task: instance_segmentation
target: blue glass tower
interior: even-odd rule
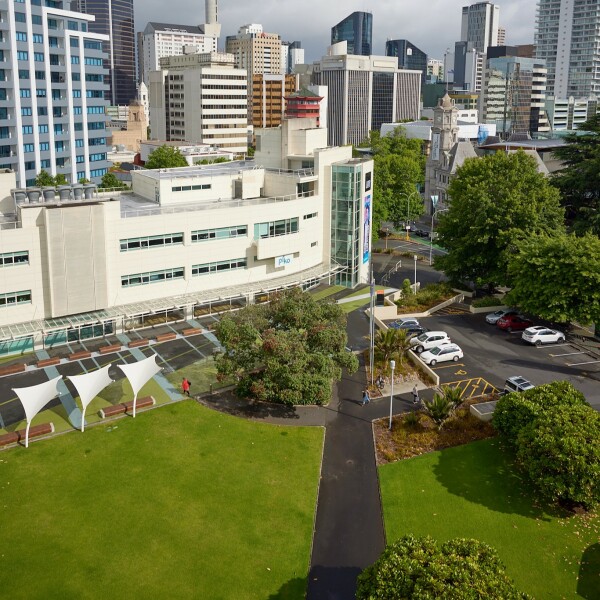
[[[353,13],[332,28],[331,33],[331,45],[343,41],[348,41],[348,54],[368,56],[372,55],[372,14],[358,11]]]

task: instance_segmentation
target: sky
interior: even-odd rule
[[[240,26],[250,23],[261,23],[265,32],[279,34],[284,41],[300,40],[305,51],[305,62],[312,62],[324,55],[329,44],[331,27],[355,11],[368,11],[373,13],[373,38],[374,54],[385,55],[385,40],[390,39],[407,39],[431,57],[441,59],[446,48],[452,48],[460,36],[461,6],[473,3],[468,0],[384,0],[371,1],[363,0],[349,0],[334,2],[326,0],[257,0],[218,0],[219,21],[222,25],[221,43],[224,48],[226,35],[236,34]],[[149,21],[176,24],[199,24],[204,22],[204,0],[134,0],[136,31],[141,31]],[[500,25],[506,28],[506,43],[510,45],[533,43],[536,0],[496,0],[495,4],[500,7]]]

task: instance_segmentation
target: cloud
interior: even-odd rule
[[[461,7],[470,3],[466,0],[425,0],[418,4],[393,0],[379,0],[375,3],[364,0],[347,0],[342,3],[331,3],[320,0],[308,0],[298,3],[281,0],[263,0],[257,3],[244,0],[219,0],[219,20],[222,24],[221,46],[225,46],[225,36],[235,34],[240,26],[249,23],[261,23],[267,32],[279,34],[286,41],[300,40],[306,51],[306,61],[311,62],[324,55],[329,44],[331,27],[353,12],[359,10],[373,12],[373,44],[375,53],[384,55],[385,39],[408,39],[431,57],[441,58],[446,48],[452,48],[460,36]],[[165,22],[176,24],[199,24],[204,22],[204,2],[200,0],[175,0],[167,5],[163,0],[134,0],[136,25],[136,31],[141,31],[149,21]],[[521,0],[497,0],[496,4],[500,7],[500,24],[507,29],[507,44],[533,43],[535,2]]]

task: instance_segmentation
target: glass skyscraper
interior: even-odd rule
[[[90,32],[108,35],[110,39],[102,45],[108,57],[106,66],[109,72],[108,79],[109,89],[107,99],[114,105],[128,105],[136,96],[135,34],[134,29],[134,11],[133,0],[73,0],[72,5],[73,10],[93,15],[97,18],[89,26]]]
[[[427,54],[406,39],[399,39],[397,40],[390,40],[386,41],[386,46],[385,50],[386,56],[390,56],[397,57],[398,61],[398,69],[418,70],[422,72],[422,86],[427,80]]]
[[[372,14],[358,11],[353,13],[332,28],[331,33],[331,43],[333,44],[344,41],[348,41],[348,54],[368,56],[372,55]]]

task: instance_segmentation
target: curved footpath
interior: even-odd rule
[[[355,597],[356,579],[359,573],[377,559],[385,547],[385,537],[372,427],[372,420],[389,415],[389,397],[372,400],[368,406],[361,406],[362,391],[365,386],[365,370],[362,364],[360,369],[352,376],[345,374],[335,388],[331,403],[326,407],[288,407],[276,405],[249,404],[239,401],[230,394],[207,396],[200,399],[203,404],[238,416],[284,425],[324,426],[326,430],[307,595],[308,600],[347,600]],[[355,311],[348,316],[349,339],[354,349],[367,346],[368,323],[362,311]],[[411,407],[410,393],[394,396],[393,414],[402,413]]]

